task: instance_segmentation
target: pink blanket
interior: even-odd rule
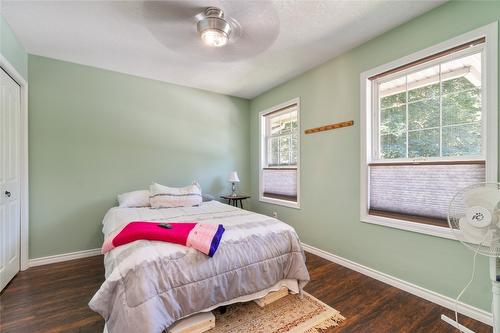
[[[172,227],[168,229],[160,227],[160,222],[135,221],[129,223],[117,233],[106,238],[101,249],[103,254],[108,252],[116,247],[139,240],[161,241],[179,244],[191,247],[211,257],[215,254],[225,229],[221,224],[205,224],[193,222],[189,223],[185,222],[181,223],[165,223]]]

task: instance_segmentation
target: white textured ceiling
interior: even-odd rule
[[[221,1],[167,1],[163,2],[121,1],[2,1],[1,12],[29,53],[97,67],[149,78],[241,97],[251,98],[323,62],[439,5],[444,1]],[[234,35],[229,45],[220,49],[209,49],[200,43],[196,31],[194,15],[211,5],[216,5],[224,9],[227,15],[237,20],[242,30]]]

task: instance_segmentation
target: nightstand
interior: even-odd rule
[[[242,208],[243,210],[243,200],[250,198],[250,196],[242,195],[235,195],[237,196],[229,195],[222,195],[221,198],[224,199],[228,200],[228,204],[233,206],[238,207],[238,201],[241,209]]]

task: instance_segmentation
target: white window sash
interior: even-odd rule
[[[278,134],[267,136],[265,137],[266,145],[266,159],[265,163],[266,167],[289,167],[296,166],[296,162],[295,164],[280,164],[281,150],[279,146],[278,150],[278,164],[271,164],[269,158],[271,154],[271,140],[274,139],[278,138],[286,137],[290,140],[290,144],[291,144],[293,136],[294,135],[298,134],[298,130],[294,130],[289,133],[285,134]],[[291,161],[291,157],[292,149],[289,149],[288,153],[289,155],[289,161]],[[268,124],[266,129],[269,129],[269,121],[267,121]],[[280,143],[282,141],[278,141],[280,145]]]
[[[262,115],[265,120],[265,158],[264,163],[265,167],[288,167],[296,165],[294,164],[280,164],[281,150],[279,146],[278,153],[278,164],[272,166],[269,162],[269,159],[271,151],[271,140],[274,138],[288,137],[291,143],[293,135],[299,133],[298,126],[295,130],[291,130],[289,133],[281,134],[271,134],[271,123],[273,119],[282,115],[294,112],[298,112],[298,105],[294,103],[284,107],[283,110],[277,112],[273,111],[267,112],[273,115]],[[289,161],[291,161],[291,149],[289,149]],[[298,117],[297,120],[298,123]]]
[[[485,71],[485,48],[486,42],[438,58],[382,77],[371,82],[372,88],[372,117],[373,121],[372,128],[372,162],[397,163],[410,161],[414,162],[423,161],[433,161],[437,160],[442,161],[481,160],[486,160],[485,147],[485,138],[487,134],[485,119],[486,108],[483,102],[485,88],[482,84],[488,84],[483,81],[483,74]],[[384,159],[379,157],[381,151],[379,130],[380,128],[380,116],[381,112],[379,94],[379,86],[382,84],[404,76],[407,76],[427,68],[438,66],[440,68],[442,63],[448,62],[454,59],[465,57],[477,53],[481,53],[482,63],[481,73],[482,77],[481,94],[481,98],[482,102],[481,107],[481,128],[482,132],[481,137],[482,141],[481,148],[481,154],[477,155],[445,156],[410,158]],[[408,134],[413,131],[408,129],[408,108],[410,103],[408,101],[408,84],[406,81],[406,101],[405,105],[406,109],[406,156],[408,156]],[[440,90],[439,100],[440,102],[440,125],[442,120],[442,107],[441,102],[443,95]],[[440,132],[440,156],[442,151],[442,130],[443,126],[439,126]],[[441,71],[439,71],[439,83],[441,88],[442,83],[441,78]]]

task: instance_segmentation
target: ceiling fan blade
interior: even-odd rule
[[[145,26],[158,41],[172,51],[179,53],[188,58],[206,62],[236,61],[254,56],[268,49],[278,37],[280,29],[279,17],[271,1],[253,1],[249,2],[239,1],[228,1],[210,2],[192,1],[187,2],[181,1],[168,2],[144,2],[143,7]],[[204,45],[198,35],[196,28],[196,23],[202,12],[209,6],[219,6],[224,12],[225,19],[230,23],[233,28],[227,45],[222,48],[211,48]]]

